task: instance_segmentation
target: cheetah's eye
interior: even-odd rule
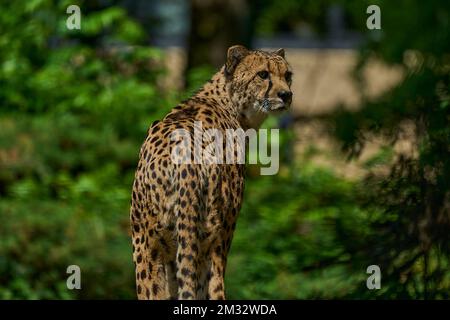
[[[292,72],[288,72],[290,71],[286,72],[285,77],[285,78],[288,83],[292,81]]]
[[[262,79],[266,79],[270,76],[269,75],[268,71],[260,71],[259,73],[258,71],[258,76]]]

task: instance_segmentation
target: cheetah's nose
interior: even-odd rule
[[[278,93],[278,97],[281,98],[284,103],[286,103],[290,101],[292,97],[292,92],[290,91],[286,91],[282,90],[284,91],[279,91]]]

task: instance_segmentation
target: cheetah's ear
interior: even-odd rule
[[[282,57],[283,58],[285,58],[285,50],[282,48],[281,48],[277,50],[273,52],[273,53]]]
[[[227,60],[225,66],[225,75],[227,78],[231,76],[234,72],[235,69],[239,63],[243,58],[249,54],[249,50],[245,47],[241,45],[236,45],[229,48],[227,54]]]

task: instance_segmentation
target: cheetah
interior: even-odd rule
[[[133,252],[133,261],[135,265],[137,299],[225,299],[224,277],[228,253],[243,198],[244,184],[244,164],[214,164],[174,163],[171,152],[176,142],[171,138],[171,134],[178,129],[184,129],[192,134],[195,121],[201,121],[203,130],[214,128],[221,130],[259,128],[269,113],[278,113],[289,108],[292,100],[291,82],[292,72],[282,49],[272,52],[248,49],[238,44],[229,48],[224,66],[194,95],[174,108],[160,121],[155,121],[149,128],[147,137],[140,150],[139,160],[133,185],[130,214]]]

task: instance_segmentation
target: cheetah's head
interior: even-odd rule
[[[286,110],[290,107],[292,100],[292,92],[290,88],[292,80],[292,73],[291,68],[285,59],[284,49],[280,49],[274,52],[268,52],[256,50],[250,50],[240,45],[229,47],[227,55],[227,60],[224,69],[226,80],[229,87],[230,96],[234,104],[240,107],[242,112],[251,112],[263,114],[265,116],[268,114]]]

